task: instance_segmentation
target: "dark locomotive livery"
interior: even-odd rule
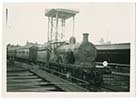
[[[102,71],[100,71],[96,70],[95,65],[96,65],[97,51],[96,47],[91,43],[88,40],[88,33],[84,33],[83,36],[83,41],[80,43],[76,43],[76,39],[73,37],[70,38],[70,40],[69,44],[63,45],[58,46],[54,51],[55,51],[52,57],[50,58],[50,62],[51,64],[53,60],[53,65],[57,66],[61,66],[61,72],[62,72],[68,76],[68,77],[71,76],[85,80],[91,82],[89,83],[100,84],[102,81]],[[54,64],[55,63],[57,64]]]
[[[12,50],[15,58],[17,60],[25,61],[28,62],[45,64],[47,67],[55,70],[65,74],[67,78],[75,77],[81,79],[83,79],[87,81],[91,81],[91,83],[100,84],[102,81],[102,73],[100,73],[95,69],[95,65],[97,54],[97,50],[95,46],[91,43],[88,40],[88,35],[89,34],[85,33],[83,35],[83,41],[80,43],[76,43],[76,39],[73,37],[70,38],[70,43],[60,45],[56,47],[51,51],[51,50],[48,45],[48,47],[39,47],[32,45],[34,46],[22,47],[16,48]],[[10,57],[9,54],[10,51],[8,49],[8,57]],[[55,67],[56,68],[51,68],[51,67]]]
[[[76,39],[73,37],[70,38],[70,44],[61,46],[56,49],[56,54],[58,54],[62,61],[62,63],[69,64],[74,64],[82,66],[93,66],[93,65],[95,62],[95,60],[97,56],[97,52],[96,48],[93,44],[88,41],[88,34],[84,33],[83,36],[83,42],[81,43],[76,43]]]

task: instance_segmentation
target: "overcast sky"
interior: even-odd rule
[[[111,41],[111,43],[121,43],[130,42],[131,38],[131,35],[135,34],[134,28],[135,22],[135,5],[132,3],[101,3],[73,4],[54,4],[40,3],[32,4],[30,3],[26,4],[20,3],[22,4],[5,4],[4,9],[4,14],[3,12],[4,17],[3,21],[4,31],[4,39],[6,43],[18,44],[22,45],[26,43],[27,39],[30,42],[37,42],[43,44],[41,43],[47,42],[47,30],[48,22],[47,17],[44,16],[45,12],[45,9],[56,8],[78,9],[79,11],[75,18],[75,35],[76,39],[78,42],[82,41],[82,33],[86,33],[85,32],[89,33],[89,40],[93,43],[97,44],[102,37],[106,41]],[[69,38],[72,34],[72,19],[69,19],[66,23],[65,36],[65,40],[68,40]],[[5,8],[8,8],[8,21],[6,25],[6,23]]]

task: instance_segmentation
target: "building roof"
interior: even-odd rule
[[[45,15],[51,17],[56,17],[56,14],[58,14],[58,18],[68,19],[69,18],[73,16],[78,13],[80,12],[72,10],[67,9],[63,9],[57,8],[59,9],[51,9],[46,11]]]
[[[97,50],[117,50],[130,49],[130,43],[120,43],[118,44],[108,44],[98,45],[94,45],[96,46]]]

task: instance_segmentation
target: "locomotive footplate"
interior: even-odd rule
[[[103,81],[103,71],[101,70],[96,70],[98,69],[91,67],[93,66],[81,66],[68,64],[64,64],[50,63],[50,69],[52,69],[59,72],[61,75],[62,73],[64,78],[64,76],[68,79],[72,79],[74,82],[76,78],[82,80],[83,80],[91,84],[100,85]]]

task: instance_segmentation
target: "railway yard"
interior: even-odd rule
[[[46,11],[45,15],[48,19],[48,30],[47,35],[48,39],[45,44],[29,43],[28,41],[24,46],[16,45],[16,46],[9,44],[7,46],[7,91],[10,92],[129,92],[130,90],[130,49],[130,43],[124,43],[114,44],[116,43],[101,44],[97,45],[89,41],[89,36],[93,33],[83,33],[83,38],[81,42],[77,42],[75,36],[74,27],[75,15],[79,13],[79,11],[77,11],[66,9],[51,9]],[[69,37],[69,42],[65,41],[63,38],[64,31],[60,32],[59,31],[60,28],[64,29],[66,24],[66,20],[73,17],[73,35]]]
[[[36,65],[33,66],[29,64],[15,61],[14,64],[8,63],[7,74],[7,91],[10,92],[63,92],[61,91],[70,92],[110,92],[125,92],[129,91],[129,75],[122,75],[125,73],[119,74],[112,74],[115,72],[111,72],[113,73],[109,75],[103,75],[103,82],[100,86],[94,85],[92,85],[87,82],[83,80],[73,80],[67,79],[63,76],[59,74],[51,72],[51,74],[49,70],[44,69],[44,67]]]

